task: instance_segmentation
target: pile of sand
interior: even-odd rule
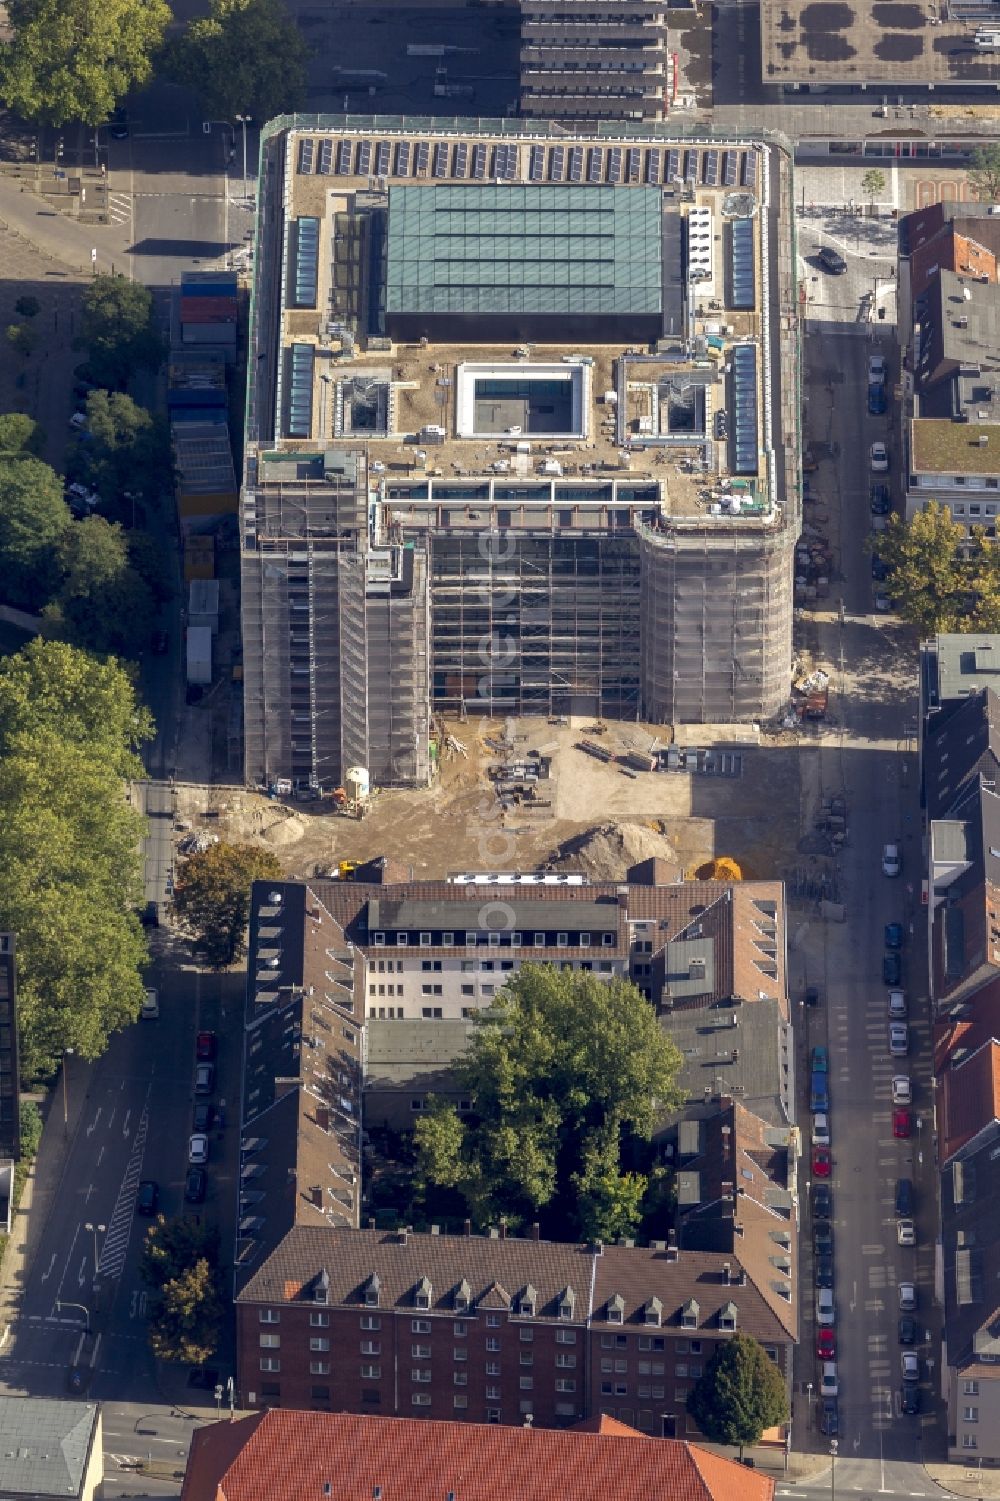
[[[278,818],[261,832],[263,839],[273,846],[281,847],[297,843],[302,837],[306,830],[306,825],[303,819],[297,814],[290,812],[283,818]]]
[[[564,842],[546,864],[546,870],[569,869],[582,872],[594,881],[623,881],[630,867],[650,858],[660,859],[675,867],[673,878],[682,873],[676,850],[667,836],[644,824],[611,822],[587,830]]]

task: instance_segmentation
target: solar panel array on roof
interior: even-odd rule
[[[481,180],[485,178],[487,162],[487,147],[481,143],[474,146],[472,161],[472,175],[475,180]]]
[[[382,141],[377,144],[375,158],[375,175],[383,178],[389,174],[391,158],[391,148],[390,143]]]
[[[693,150],[687,150],[685,153],[685,181],[690,184],[696,183],[698,179],[698,152]]]
[[[658,185],[661,180],[661,152],[657,149],[651,149],[647,152],[646,175],[647,184]]]
[[[671,149],[666,152],[665,175],[665,182],[670,183],[680,180],[680,152],[675,149]]]
[[[529,180],[534,183],[543,181],[545,152],[542,146],[533,145],[530,149],[529,156]]]
[[[733,187],[738,185],[739,177],[739,153],[731,150],[723,153],[723,182],[726,187]]]
[[[351,173],[352,159],[352,142],[348,140],[340,140],[337,145],[336,172],[340,175],[347,175]]]
[[[449,158],[450,152],[449,143],[439,142],[435,146],[434,151],[433,174],[435,178],[445,178],[448,174]]]
[[[323,139],[320,144],[316,171],[322,175],[328,175],[332,172],[334,144],[331,139]]]
[[[430,158],[430,148],[428,142],[418,142],[416,148],[413,171],[415,176],[425,175],[428,169]]]
[[[596,184],[601,182],[603,170],[603,151],[599,148],[591,148],[589,152],[587,179],[588,183]]]
[[[303,216],[296,220],[294,288],[294,305],[298,307],[315,307],[317,301],[318,279],[318,260],[320,220],[315,217]]]
[[[749,150],[744,153],[741,168],[741,186],[753,189],[756,185],[756,169],[757,161],[756,154],[753,150]]]
[[[735,473],[743,475],[757,474],[758,468],[757,410],[756,368],[757,364],[757,351],[755,345],[738,345],[732,353],[732,402],[734,415],[733,436],[735,451]]]
[[[741,310],[752,310],[755,304],[754,253],[754,238],[753,221],[748,219],[735,219],[731,225],[731,280],[732,286],[731,307]]]
[[[565,166],[565,149],[561,146],[552,147],[550,155],[549,176],[550,181],[559,182],[563,181]]]
[[[518,151],[516,146],[510,145],[497,146],[495,157],[495,176],[506,181],[512,181],[516,179],[518,167]]]
[[[627,161],[626,173],[628,182],[636,183],[640,180],[641,162],[641,151],[637,148],[629,148],[627,154],[626,162]]]
[[[711,187],[717,186],[719,181],[719,153],[713,150],[704,152],[702,160],[702,174],[704,185]]]
[[[292,344],[290,362],[288,424],[288,437],[307,438],[311,436],[312,414],[313,374],[315,350],[312,344]]]
[[[313,163],[315,144],[313,138],[307,138],[300,141],[298,172],[303,173],[311,173],[313,169]]]
[[[572,147],[569,153],[568,164],[569,178],[571,182],[577,183],[582,181],[583,169],[583,147]]]
[[[607,177],[608,181],[615,184],[620,183],[622,175],[622,148],[612,148],[608,154]]]
[[[457,178],[464,178],[467,172],[469,147],[466,142],[459,142],[455,148],[452,166],[452,177]]]
[[[409,168],[411,145],[408,141],[402,141],[397,144],[396,151],[396,176],[406,176],[408,172]]]
[[[357,175],[366,176],[370,175],[373,145],[371,141],[366,139],[359,142],[356,171]]]

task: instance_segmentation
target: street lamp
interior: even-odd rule
[[[86,1222],[83,1228],[87,1231],[92,1232],[93,1238],[94,1272],[95,1281],[99,1271],[99,1263],[97,1237],[99,1233],[104,1234],[107,1228],[105,1224]]]
[[[831,1501],[835,1501],[835,1467],[839,1444],[837,1439],[833,1438],[830,1442],[831,1470]]]
[[[68,1088],[67,1084],[68,1066],[68,1057],[74,1054],[74,1048],[65,1048],[63,1051],[62,1076],[63,1092],[64,1128],[64,1135],[68,1138]]]
[[[244,187],[244,195],[246,195],[247,169],[247,145],[246,128],[247,124],[252,122],[253,117],[248,114],[236,114],[233,119],[242,126],[243,179]]]
[[[811,1415],[812,1403],[813,1386],[812,1382],[806,1382],[807,1400],[807,1429],[811,1429],[812,1425],[812,1419]]]

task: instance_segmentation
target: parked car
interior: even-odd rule
[[[882,871],[884,875],[891,878],[898,877],[901,871],[901,858],[899,846],[894,842],[884,844],[882,855]]]
[[[196,1056],[199,1061],[212,1061],[216,1058],[217,1044],[216,1034],[211,1031],[202,1031],[197,1034],[196,1043]]]
[[[902,989],[893,988],[889,990],[888,1001],[888,1012],[890,1019],[907,1019],[907,1005],[905,993]]]
[[[910,1078],[906,1075],[896,1075],[891,1080],[892,1100],[894,1105],[910,1105],[912,1101],[912,1087]]]
[[[206,1194],[207,1176],[204,1168],[199,1166],[193,1166],[188,1169],[185,1181],[184,1197],[186,1202],[193,1203],[203,1203]]]
[[[814,1263],[814,1285],[819,1288],[832,1288],[834,1284],[834,1268],[833,1257],[829,1255],[822,1255],[815,1258]]]
[[[812,1197],[812,1208],[814,1221],[828,1221],[832,1219],[832,1190],[829,1183],[818,1182],[814,1187]]]
[[[832,1289],[817,1289],[816,1296],[816,1321],[818,1325],[830,1327],[835,1325],[836,1320],[834,1295]]]
[[[870,453],[870,466],[873,473],[886,473],[889,469],[889,457],[887,448],[884,442],[878,441],[871,444]]]
[[[139,1183],[136,1200],[136,1211],[141,1215],[148,1217],[156,1216],[159,1199],[158,1184],[152,1180],[146,1180]]]
[[[920,1387],[916,1384],[908,1384],[902,1387],[900,1404],[902,1415],[917,1415],[920,1411]]]
[[[893,1112],[893,1136],[897,1139],[906,1139],[911,1136],[912,1120],[909,1109],[903,1108],[896,1108]]]
[[[833,1328],[818,1328],[816,1335],[816,1355],[818,1360],[836,1360],[836,1335]]]
[[[884,356],[880,354],[869,355],[868,366],[868,380],[870,384],[878,384],[884,386],[886,382],[887,374],[886,362]]]
[[[214,1123],[215,1115],[214,1107],[209,1103],[202,1102],[196,1104],[193,1113],[193,1131],[203,1134],[208,1132]]]
[[[839,1436],[839,1411],[837,1398],[827,1398],[822,1400],[820,1411],[820,1429],[825,1436],[834,1438]]]
[[[913,1201],[913,1188],[912,1181],[907,1178],[897,1179],[895,1198],[895,1212],[898,1217],[910,1217],[914,1214]]]
[[[158,993],[155,988],[147,988],[144,992],[144,997],[141,1008],[140,1015],[141,1019],[155,1019],[159,1017]]]
[[[200,1133],[193,1133],[189,1141],[189,1161],[190,1165],[202,1166],[208,1161],[209,1153],[209,1141],[207,1135]]]
[[[920,1378],[920,1364],[918,1354],[906,1350],[900,1356],[903,1383],[918,1382]]]
[[[889,577],[891,570],[889,566],[877,553],[873,553],[871,561],[871,575],[873,580],[878,583],[883,583]]]
[[[875,591],[873,597],[873,604],[875,612],[881,614],[892,613],[894,608],[893,600],[888,593],[881,589]]]
[[[915,1222],[911,1219],[899,1219],[897,1223],[897,1243],[903,1247],[916,1247],[916,1237]]]
[[[828,1073],[828,1048],[824,1045],[818,1045],[812,1048],[811,1061],[811,1068],[814,1073]]]
[[[836,275],[845,274],[847,270],[846,260],[834,249],[825,246],[820,248],[817,254],[817,260],[824,270]]]
[[[834,1247],[833,1228],[829,1222],[821,1222],[814,1225],[813,1243],[815,1255],[832,1254]]]
[[[207,1095],[213,1092],[215,1084],[215,1066],[211,1063],[199,1063],[196,1068],[195,1077],[195,1095]]]
[[[906,1314],[911,1314],[915,1312],[918,1305],[918,1296],[916,1286],[911,1282],[900,1282],[898,1286],[898,1300],[900,1312]]]
[[[894,987],[898,986],[902,977],[902,964],[900,952],[893,950],[884,953],[882,967],[883,984]]]
[[[823,1362],[821,1368],[820,1391],[822,1397],[838,1397],[839,1391],[836,1362]]]
[[[867,406],[870,415],[883,415],[886,410],[886,393],[884,384],[871,382],[868,384]]]
[[[804,1003],[808,1006],[813,1007],[819,1004],[820,996],[818,988],[814,986],[809,986],[805,988],[804,997]]]
[[[884,934],[885,947],[889,950],[898,950],[903,947],[904,937],[904,929],[902,924],[898,922],[891,922],[885,925]]]
[[[891,511],[891,498],[888,486],[881,482],[873,482],[870,488],[870,509],[873,515],[880,516],[888,516]]]
[[[812,1145],[822,1147],[830,1147],[831,1143],[829,1115],[823,1112],[814,1114],[812,1122]]]
[[[821,1071],[814,1071],[811,1076],[810,1093],[810,1108],[812,1112],[820,1111],[827,1112],[829,1107],[828,1075]]]
[[[813,1147],[811,1163],[813,1177],[826,1178],[831,1177],[832,1169],[832,1161],[830,1152],[827,1148]]]
[[[910,1315],[902,1315],[898,1321],[898,1338],[901,1345],[911,1345],[916,1342],[918,1331],[917,1321]]]
[[[909,1045],[908,1027],[906,1023],[894,1021],[889,1023],[889,1051],[892,1056],[907,1056]]]

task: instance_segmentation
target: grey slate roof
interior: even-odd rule
[[[99,1418],[99,1406],[95,1403],[0,1395],[0,1495],[7,1497],[73,1497],[78,1495],[85,1477]]]
[[[689,1114],[714,1096],[735,1095],[743,1105],[774,1126],[786,1124],[795,1118],[790,1032],[778,1001],[767,999],[744,1003],[728,1002],[697,1010],[679,1010],[660,1016],[660,1025],[679,1049],[685,1062],[678,1081],[688,1101],[684,1114]]]

